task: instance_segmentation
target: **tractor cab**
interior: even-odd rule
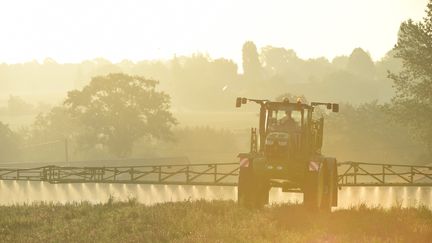
[[[266,128],[267,132],[285,132],[289,133],[300,132],[304,124],[305,113],[302,108],[299,109],[295,107],[288,106],[269,110],[267,118],[267,124]],[[306,115],[307,118],[307,112]]]
[[[293,164],[293,162],[298,161],[302,145],[302,138],[308,126],[308,122],[309,112],[308,107],[304,107],[300,104],[290,103],[287,99],[283,102],[271,103],[266,104],[266,115],[265,135],[262,143],[263,147],[262,151],[268,165],[275,167],[279,166],[286,167]]]
[[[309,105],[304,103],[299,99],[295,102],[290,102],[287,98],[280,102],[274,102],[266,100],[262,100],[242,98],[237,98],[236,103],[236,107],[240,107],[248,102],[254,102],[260,105],[259,124],[258,135],[256,129],[252,129],[251,149],[250,153],[265,153],[267,146],[277,144],[282,145],[289,145],[299,152],[308,153],[320,152],[322,143],[323,120],[321,117],[317,119],[313,118],[313,113],[316,106],[324,105],[327,109],[331,109],[334,112],[339,112],[339,104],[313,102]]]

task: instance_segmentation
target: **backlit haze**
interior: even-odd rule
[[[335,0],[279,1],[275,0],[261,1],[231,1],[227,0],[209,1],[134,1],[130,0],[122,1],[87,1],[83,0],[67,1],[43,1],[3,0],[0,3],[0,28],[1,32],[0,51],[0,62],[15,63],[36,60],[42,62],[47,56],[61,63],[74,62],[101,57],[117,62],[126,59],[135,61],[146,59],[167,59],[177,55],[188,55],[198,52],[206,53],[215,58],[221,57],[230,58],[241,64],[241,46],[247,40],[253,40],[259,48],[268,45],[278,46],[294,49],[301,58],[324,56],[331,60],[334,56],[351,53],[354,48],[360,47],[368,51],[374,60],[379,60],[395,44],[400,23],[409,18],[420,21],[423,15],[427,0],[365,0],[357,1]]]

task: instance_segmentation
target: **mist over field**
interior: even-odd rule
[[[0,114],[1,121],[11,129],[17,137],[15,153],[8,152],[2,155],[2,162],[29,161],[60,161],[64,159],[64,139],[70,137],[71,160],[81,160],[101,158],[116,158],[100,149],[76,150],[72,136],[73,131],[57,127],[46,127],[44,132],[37,131],[40,127],[38,121],[53,119],[48,116],[55,108],[62,105],[69,91],[82,89],[88,85],[93,77],[108,75],[112,73],[122,73],[140,76],[158,81],[156,89],[165,92],[170,98],[170,111],[178,122],[172,129],[175,139],[170,141],[153,141],[149,144],[149,138],[139,139],[128,157],[162,157],[185,156],[192,162],[231,162],[236,160],[237,153],[247,151],[249,140],[249,128],[257,126],[258,106],[251,105],[244,110],[236,110],[234,104],[235,98],[241,96],[274,100],[283,96],[305,97],[307,101],[337,102],[341,104],[341,113],[328,115],[325,131],[324,151],[336,155],[341,160],[352,160],[401,163],[424,162],[427,157],[426,148],[416,140],[408,128],[394,121],[391,116],[382,111],[381,106],[390,102],[395,93],[392,80],[388,76],[388,72],[399,73],[403,62],[390,51],[380,60],[373,62],[369,53],[361,48],[355,48],[352,52],[329,60],[323,57],[307,59],[298,58],[294,49],[269,46],[258,47],[251,41],[246,41],[242,48],[243,62],[238,64],[232,60],[223,58],[214,59],[207,54],[197,53],[190,56],[175,56],[168,60],[146,60],[134,62],[125,60],[116,64],[102,58],[75,63],[58,63],[52,59],[47,59],[40,63],[35,61],[18,64],[0,64],[1,87]],[[66,118],[59,115],[55,118],[59,124]]]

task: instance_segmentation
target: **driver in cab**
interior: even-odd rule
[[[290,110],[286,110],[285,112],[285,116],[284,116],[280,119],[276,121],[276,119],[272,125],[271,130],[273,131],[286,132],[290,132],[298,130],[298,125],[296,121],[292,118],[292,111]]]

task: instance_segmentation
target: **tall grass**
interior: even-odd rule
[[[190,201],[158,204],[151,206],[142,205],[132,198],[126,202],[117,202],[111,198],[108,203],[95,205],[89,203],[49,204],[41,203],[28,205],[0,207],[0,242],[7,242],[430,242],[432,238],[432,212],[426,208],[407,208],[395,207],[387,210],[363,206],[331,213],[310,212],[300,205],[277,205],[258,210],[250,210],[240,207],[234,201]]]

